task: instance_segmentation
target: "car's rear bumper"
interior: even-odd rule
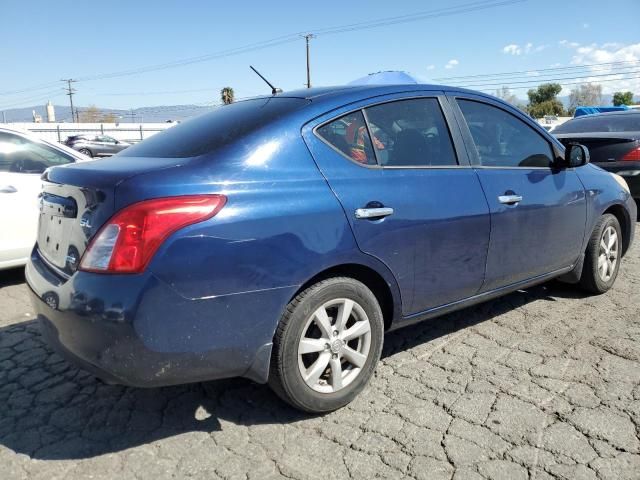
[[[26,266],[26,276],[35,310],[43,326],[43,333],[51,345],[68,359],[109,382],[142,387],[161,386],[240,376],[263,382],[267,380],[272,338],[278,319],[292,292],[290,287],[199,299],[186,299],[150,273],[117,276],[78,272],[66,282],[53,273],[35,250]]]

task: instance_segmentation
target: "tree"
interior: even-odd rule
[[[104,114],[94,105],[90,105],[86,110],[79,112],[79,122],[84,123],[116,123],[116,116],[112,113],[108,113]]]
[[[562,89],[561,85],[556,83],[549,83],[540,85],[535,89],[530,89],[527,93],[529,100],[529,104],[527,107],[527,112],[534,118],[541,118],[547,115],[556,115],[560,116],[565,112],[562,103],[556,98]]]
[[[516,106],[518,102],[518,101],[517,97],[513,94],[512,94],[508,86],[504,86],[496,90],[496,96],[501,99],[510,104]]]
[[[102,115],[101,120],[100,118],[100,123],[116,123],[117,118],[116,118],[115,114],[111,113],[107,113],[109,114]]]
[[[229,87],[224,87],[220,92],[222,104],[227,105],[233,103],[234,99],[234,92],[233,88]]]
[[[568,110],[570,114],[574,113],[576,108],[580,106],[593,106],[602,104],[602,86],[598,84],[586,83],[588,84],[583,84],[571,90],[569,97],[569,108]]]
[[[79,123],[100,123],[101,113],[95,105],[91,105],[84,111],[80,112],[79,117]]]
[[[629,105],[633,105],[633,96],[634,96],[633,92],[628,91],[624,92],[615,92],[613,95],[613,106]]]

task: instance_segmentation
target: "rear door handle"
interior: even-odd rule
[[[378,208],[360,208],[355,210],[355,217],[358,219],[367,219],[380,218],[392,215],[394,212],[394,208],[384,207],[380,207]]]
[[[4,186],[0,186],[0,193],[16,193],[17,191],[17,190],[14,186],[10,185],[2,185]]]
[[[514,205],[522,201],[523,197],[520,195],[511,194],[509,195],[502,195],[498,196],[498,199],[500,203],[508,205]]]

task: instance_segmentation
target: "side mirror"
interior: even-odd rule
[[[587,164],[590,160],[590,156],[589,151],[587,147],[581,144],[575,143],[571,143],[566,146],[565,155],[565,163],[566,167],[570,168],[579,167]]]

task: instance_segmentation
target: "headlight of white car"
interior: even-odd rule
[[[628,193],[630,193],[630,190],[628,185],[625,179],[619,175],[615,174],[616,173],[611,173],[611,174],[619,185]]]

